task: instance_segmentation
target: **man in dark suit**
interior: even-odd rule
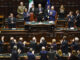
[[[10,37],[10,45],[11,51],[12,51],[14,44],[14,37]]]
[[[37,18],[39,22],[42,21],[43,21],[44,15],[44,9],[43,9],[41,4],[38,4],[37,13]]]
[[[50,51],[48,53],[49,60],[55,60],[56,54],[57,53],[53,50],[53,46],[51,46]]]
[[[80,14],[78,9],[76,12],[76,20],[75,20],[77,28],[78,27],[80,27]]]
[[[75,37],[73,43],[72,41],[71,47],[74,49],[72,50],[78,51],[80,49],[79,44],[79,38],[77,37]]]
[[[69,12],[68,21],[68,27],[71,28],[69,27],[74,27],[74,16],[72,11]]]
[[[32,7],[30,9],[30,14],[32,11],[35,15],[36,10],[35,12],[36,8],[35,9],[34,4],[32,4]]]
[[[39,47],[41,50],[42,46],[46,47],[47,43],[45,39],[45,37],[41,37]]]
[[[29,60],[35,60],[35,56],[34,53],[31,52],[33,51],[32,48],[29,49],[31,50],[27,53],[28,59]]]
[[[18,60],[19,55],[18,57],[17,45],[16,47],[15,45],[12,51],[11,60]]]
[[[8,27],[11,28],[16,28],[16,19],[13,14],[14,13],[10,13],[10,15],[8,19]]]
[[[6,37],[2,36],[0,42],[0,53],[3,52],[3,49],[4,39]]]
[[[28,48],[26,47],[27,45],[26,46],[26,41],[23,41],[23,46],[22,44],[23,52],[22,50],[23,54]]]
[[[36,41],[36,37],[33,37],[31,41],[30,42],[30,47],[34,49],[32,50],[36,50],[37,45]]]
[[[48,53],[45,49],[45,47],[42,47],[42,51],[40,51],[40,57],[41,55],[40,60],[48,60],[47,55]]]
[[[50,9],[50,5],[49,4],[45,10],[45,14],[44,12],[45,16],[45,20],[49,20],[49,14],[51,7]]]
[[[68,54],[68,41],[65,39],[68,37],[64,36],[63,35],[63,39],[61,45],[62,52],[65,54]]]
[[[23,41],[22,43],[23,39],[24,38],[20,37],[18,43],[17,42],[18,49],[20,49],[22,53],[24,49],[23,46]]]

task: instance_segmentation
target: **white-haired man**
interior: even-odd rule
[[[36,36],[35,38],[34,36],[30,42],[30,47],[34,49],[32,50],[36,50],[37,45],[36,41],[37,42]]]
[[[46,48],[47,43],[45,39],[45,37],[41,37],[40,40],[39,48],[41,49],[42,46],[45,46]]]
[[[79,44],[79,38],[77,37],[76,36],[72,42],[71,46],[73,49],[74,50],[78,51],[80,49]]]

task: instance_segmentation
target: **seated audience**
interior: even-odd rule
[[[28,53],[27,51],[28,60],[35,60],[35,56],[33,51],[31,47]]]
[[[30,15],[26,7],[23,14],[24,18],[25,21],[31,21],[29,19]]]
[[[13,14],[14,13],[10,13],[10,16],[8,18],[8,27],[11,28],[16,28],[16,19]]]
[[[40,60],[48,60],[47,54],[49,53],[45,50],[45,47],[42,47],[42,51],[40,51],[40,57],[41,55]]]
[[[19,18],[23,18],[23,14],[25,9],[24,3],[22,2],[20,2],[20,6],[18,6],[17,11],[18,15],[16,16]]]

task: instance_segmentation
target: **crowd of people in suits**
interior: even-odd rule
[[[26,53],[27,57],[28,55],[28,60],[35,60],[36,59],[35,56],[36,53],[39,53],[40,57],[41,55],[40,60],[53,60],[58,59],[59,60],[63,60],[64,55],[65,56],[68,56],[69,60],[73,60],[73,58],[76,60],[76,59],[80,60],[80,42],[78,37],[73,38],[71,41],[71,43],[69,43],[68,39],[67,41],[67,36],[63,36],[63,38],[64,39],[60,40],[60,44],[56,42],[58,41],[56,39],[52,39],[52,43],[50,43],[48,47],[47,43],[48,44],[46,41],[45,37],[41,37],[40,39],[40,43],[37,43],[37,41],[36,37],[33,37],[32,40],[30,40],[29,46],[27,46],[27,42],[25,41],[24,41],[23,37],[20,37],[18,41],[13,37],[10,37],[10,44],[9,42],[10,46],[10,51],[12,55],[11,56],[11,60],[18,60],[19,56],[19,54]],[[2,36],[0,42],[0,52],[3,52],[4,48],[3,50],[3,45],[5,42],[5,36]],[[24,51],[29,50],[26,52]],[[49,48],[49,50],[46,49]]]

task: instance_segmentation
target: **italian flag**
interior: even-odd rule
[[[29,7],[28,9],[29,11],[32,6],[32,4],[34,4],[33,0],[29,0]]]

